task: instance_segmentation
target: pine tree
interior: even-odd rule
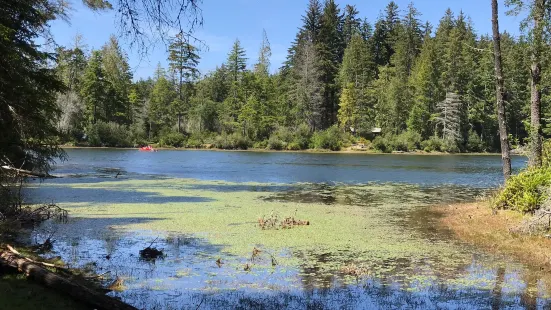
[[[400,29],[399,9],[397,5],[393,0],[387,6],[385,10],[385,16],[380,16],[375,25],[375,29],[373,34],[371,43],[375,57],[375,61],[378,66],[384,66],[390,64],[390,61],[395,51],[395,46],[399,39],[398,37]]]
[[[123,52],[116,38],[112,35],[109,41],[102,49],[102,64],[107,90],[109,94],[106,102],[104,102],[105,116],[107,121],[112,121],[121,124],[129,124],[130,106],[128,98],[132,82],[131,83],[132,75],[128,62],[127,57]]]
[[[405,71],[404,74],[409,76],[415,60],[420,52],[423,39],[423,32],[421,28],[421,22],[419,19],[420,14],[416,8],[415,8],[412,2],[408,7],[408,11],[402,21],[402,30],[399,36],[400,40],[397,44],[403,45],[401,48],[404,53],[399,61],[403,61],[402,66]]]
[[[297,51],[297,57],[295,65],[293,69],[295,79],[292,88],[290,96],[295,105],[294,109],[298,119],[306,120],[312,131],[322,128],[322,119],[324,112],[324,108],[321,93],[322,86],[320,79],[320,73],[317,66],[318,58],[313,42],[309,40],[304,40],[299,45]]]
[[[302,19],[303,23],[303,27],[301,28],[300,32],[306,34],[308,37],[314,44],[318,42],[318,38],[321,28],[322,10],[322,6],[319,0],[310,0],[309,3],[306,14]]]
[[[318,58],[318,64],[321,76],[320,76],[323,87],[323,93],[322,95],[324,108],[322,117],[323,121],[322,127],[326,128],[337,122],[338,100],[338,88],[337,79],[339,67],[344,53],[343,39],[340,31],[342,23],[342,18],[340,14],[340,10],[334,0],[326,0],[321,21],[321,28],[318,42],[316,46]]]
[[[348,83],[343,89],[340,97],[339,104],[338,118],[339,120],[339,126],[346,131],[350,129],[352,131],[356,131],[357,126],[359,117],[358,112],[358,100],[357,96],[358,92],[354,83]]]
[[[343,90],[340,97],[338,117],[340,126],[346,130],[353,127],[356,132],[365,133],[373,124],[373,107],[368,101],[366,94],[371,83],[374,79],[376,74],[376,68],[366,42],[359,34],[355,34],[352,38],[345,52],[339,75],[340,84]]]
[[[0,6],[0,141],[0,162],[10,162],[18,168],[31,169],[48,172],[52,159],[57,158],[64,153],[57,145],[58,132],[55,126],[55,121],[59,115],[59,111],[55,102],[57,93],[64,90],[64,86],[49,63],[53,60],[51,54],[46,52],[37,42],[48,28],[47,24],[61,14],[59,7],[46,0],[4,0]],[[10,197],[4,197],[0,207],[4,207]],[[3,216],[9,216],[7,209],[2,209]]]
[[[268,76],[270,71],[270,58],[272,54],[271,51],[270,43],[269,41],[265,30],[263,30],[263,37],[259,53],[258,61],[256,65],[255,66],[255,71],[256,73],[261,75]]]
[[[243,86],[242,88],[243,79],[246,68],[246,63],[247,59],[245,55],[245,50],[240,46],[240,41],[236,39],[228,56],[226,67],[228,71],[228,76],[230,80],[229,93],[227,97],[224,101],[225,113],[221,113],[224,119],[223,123],[227,130],[232,132],[235,128],[239,113],[246,100]]]
[[[69,91],[78,91],[86,66],[87,60],[84,48],[86,48],[81,44],[82,38],[79,34],[75,38],[74,46],[70,48],[61,47],[57,48],[56,69],[60,78],[67,87]]]
[[[226,66],[228,70],[229,76],[232,81],[237,82],[241,80],[243,72],[246,70],[246,64],[247,60],[245,50],[241,46],[239,39],[236,39],[229,54],[227,59]]]
[[[172,113],[177,117],[178,132],[181,132],[181,127],[182,115],[186,117],[188,113],[192,87],[191,83],[198,78],[199,74],[197,67],[199,63],[200,57],[198,54],[197,48],[189,43],[189,38],[185,39],[182,32],[173,37],[169,46],[169,55],[168,60],[171,73],[174,74],[177,81],[177,89],[178,95],[172,103],[171,106]]]
[[[361,89],[366,88],[371,81],[376,77],[376,69],[366,41],[358,34],[353,36],[345,51],[341,68],[340,69],[339,77],[342,87],[344,87],[349,83],[353,83],[357,87]]]
[[[373,33],[370,39],[369,45],[372,50],[371,52],[374,56],[375,63],[379,66],[384,66],[389,64],[390,56],[390,51],[387,50],[386,40],[388,35],[387,31],[387,27],[383,19],[380,16],[375,25]]]
[[[441,127],[442,139],[452,143],[454,146],[461,141],[462,137],[461,132],[461,112],[463,104],[458,94],[451,92],[447,92],[445,100],[437,104],[437,108],[439,112],[439,115],[436,120]]]
[[[348,45],[353,36],[361,32],[362,22],[358,15],[359,13],[354,5],[346,5],[344,12],[343,34],[344,46]]]
[[[108,97],[111,87],[105,78],[105,73],[102,65],[103,59],[102,55],[100,51],[93,51],[88,62],[83,78],[81,89],[81,95],[84,102],[85,102],[87,119],[89,123],[94,124],[98,121],[107,121],[107,117],[105,109],[105,104],[109,99]]]
[[[408,129],[418,133],[426,140],[433,135],[433,127],[431,124],[432,116],[436,111],[436,103],[440,98],[444,97],[444,93],[440,87],[439,79],[440,79],[438,50],[434,39],[427,35],[424,40],[421,52],[414,66],[409,82],[412,88],[412,93],[413,102],[407,123]]]
[[[364,19],[361,23],[359,30],[359,32],[362,38],[367,42],[370,40],[373,34],[373,28],[371,24],[369,23],[367,19]]]
[[[171,114],[171,104],[177,95],[172,85],[165,75],[160,75],[155,82],[149,100],[149,104],[148,117],[150,121],[150,124],[156,124],[159,130],[163,128],[170,128],[174,123],[174,119]]]
[[[183,33],[178,33],[171,41],[168,50],[169,54],[168,58],[170,71],[174,73],[176,76],[178,84],[178,95],[180,100],[185,100],[184,88],[184,84],[189,84],[198,78],[199,74],[199,70],[197,69],[200,59],[197,48],[189,43],[189,39],[185,39]]]

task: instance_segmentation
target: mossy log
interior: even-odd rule
[[[89,305],[95,309],[133,310],[137,309],[115,298],[108,296],[77,283],[75,283],[39,265],[38,263],[24,257],[16,252],[4,250],[0,252],[0,264],[2,267],[14,269],[25,274],[30,279],[56,291],[67,295],[75,300]]]

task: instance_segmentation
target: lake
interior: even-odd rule
[[[58,163],[53,173],[63,178],[31,183],[26,192],[28,199],[35,202],[55,202],[70,211],[69,223],[46,222],[30,237],[30,241],[40,243],[50,236],[56,240],[51,256],[61,256],[68,265],[106,274],[104,284],[108,284],[118,277],[124,280],[124,288],[111,294],[139,308],[152,309],[233,309],[239,308],[356,309],[390,308],[441,309],[490,308],[535,309],[549,306],[549,277],[510,259],[487,254],[454,239],[449,233],[434,226],[436,219],[427,211],[430,206],[472,201],[487,194],[502,183],[500,156],[490,156],[337,154],[198,151],[166,151],[143,153],[133,150],[89,149],[68,149],[69,161]],[[140,251],[149,246],[162,250],[164,256],[154,260],[141,258]],[[526,158],[514,156],[513,165],[517,171],[525,165]]]

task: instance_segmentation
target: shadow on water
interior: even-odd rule
[[[298,187],[298,185],[278,184],[215,184],[195,184],[187,186],[188,188],[196,190],[212,191],[221,192],[240,192],[244,191],[251,192],[286,192],[294,189]]]
[[[448,264],[447,257],[429,255],[413,258],[398,253],[391,258],[385,255],[375,256],[370,262],[356,256],[358,249],[339,248],[319,253],[304,253],[299,249],[289,249],[284,254],[300,261],[296,266],[273,266],[268,256],[256,262],[251,270],[243,270],[252,258],[234,256],[227,252],[226,245],[214,244],[201,237],[209,232],[198,231],[192,235],[123,229],[126,225],[143,224],[153,227],[156,221],[169,218],[155,218],[157,204],[170,203],[195,204],[212,201],[208,193],[257,192],[261,201],[269,201],[363,207],[371,215],[376,208],[390,213],[384,224],[400,227],[393,231],[404,234],[405,240],[422,239],[447,247],[462,248],[452,243],[449,232],[437,231],[433,216],[422,206],[471,200],[486,193],[488,189],[459,185],[437,185],[394,183],[367,183],[352,185],[332,182],[279,184],[267,183],[182,182],[144,183],[147,188],[127,187],[119,182],[128,178],[148,180],[165,177],[134,174],[118,168],[97,169],[67,178],[49,181],[48,186],[33,188],[45,197],[52,193],[56,203],[96,202],[105,206],[129,203],[152,204],[151,213],[124,213],[127,217],[71,219],[66,226],[48,222],[31,237],[38,244],[55,232],[53,257],[58,255],[72,267],[88,268],[98,273],[110,272],[104,281],[106,286],[117,277],[124,279],[125,290],[111,293],[139,308],[148,309],[392,309],[400,308],[417,309],[533,309],[550,307],[547,284],[551,281],[537,272],[502,259],[489,258],[466,246],[460,254],[472,257],[455,264]],[[165,255],[164,259],[149,262],[140,260],[139,251],[150,245],[162,250]],[[353,277],[342,270],[343,265],[359,265],[365,268],[364,274]],[[164,196],[161,189],[186,190],[185,196]],[[109,181],[103,188],[86,187],[87,182],[92,184]],[[458,164],[452,171],[459,173],[471,170]],[[425,168],[413,167],[415,171],[432,170],[430,163]],[[386,168],[393,169],[402,166],[399,162]],[[382,205],[390,201],[393,206],[383,209]],[[102,216],[100,211],[86,216]],[[234,226],[255,224],[246,222]],[[78,186],[63,186],[73,183]],[[436,170],[446,171],[445,167]]]
[[[114,203],[153,204],[176,203],[197,203],[214,201],[214,199],[205,197],[195,196],[167,196],[152,192],[147,192],[132,190],[126,190],[118,188],[109,189],[103,188],[83,188],[75,187],[68,190],[67,187],[61,186],[49,185],[47,189],[39,187],[32,189],[34,197],[44,198],[55,193],[55,196],[51,198],[58,203],[84,203],[93,201],[95,203]]]
[[[47,235],[48,228],[57,230],[58,241],[54,243],[52,256],[59,255],[69,266],[82,268],[101,273],[109,271],[104,282],[106,286],[117,277],[124,279],[125,290],[110,293],[141,309],[384,309],[538,309],[551,307],[549,300],[540,296],[541,285],[541,275],[521,273],[516,269],[501,265],[481,271],[475,260],[469,265],[450,270],[441,262],[426,262],[435,276],[428,285],[400,277],[401,272],[415,273],[422,269],[423,262],[414,262],[407,258],[379,262],[378,269],[383,270],[389,266],[394,266],[383,273],[352,278],[338,271],[327,273],[311,265],[302,267],[299,271],[283,270],[278,267],[254,269],[246,273],[239,268],[244,260],[224,253],[224,246],[211,244],[200,238],[188,235],[167,233],[159,234],[146,231],[124,231],[112,227],[140,221],[155,221],[153,218],[125,218],[71,220],[66,226],[49,223],[33,236],[40,243]],[[438,279],[459,278],[470,274],[477,277],[485,273],[490,282],[487,288],[472,288],[441,283]],[[150,245],[162,250],[165,255],[164,259],[149,262],[140,260],[139,251]],[[518,277],[527,284],[522,294],[510,293],[510,285]],[[316,256],[319,263],[331,262],[333,258],[331,252]],[[289,285],[287,278],[295,276],[300,280],[298,286]],[[216,259],[224,257],[223,265],[217,266]],[[300,252],[293,253],[300,258]]]

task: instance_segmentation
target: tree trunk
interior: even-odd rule
[[[531,143],[529,163],[529,167],[540,167],[542,164],[542,146],[541,123],[541,88],[540,84],[541,80],[541,53],[543,37],[543,20],[545,16],[545,4],[546,0],[535,0],[533,11],[534,26],[532,39],[531,58],[531,115],[530,144]]]
[[[510,148],[508,140],[508,134],[506,120],[504,101],[504,80],[502,68],[502,62],[499,27],[498,14],[498,5],[497,0],[492,0],[492,24],[493,32],[494,52],[496,83],[497,112],[502,158],[502,167],[505,180],[507,180],[511,175],[511,163]]]
[[[97,309],[130,310],[135,310],[136,308],[112,297],[104,295],[89,288],[70,281],[54,273],[19,255],[8,251],[0,252],[0,265],[16,269],[25,274],[28,278],[37,282],[56,291],[67,295],[76,300],[89,305]]]

